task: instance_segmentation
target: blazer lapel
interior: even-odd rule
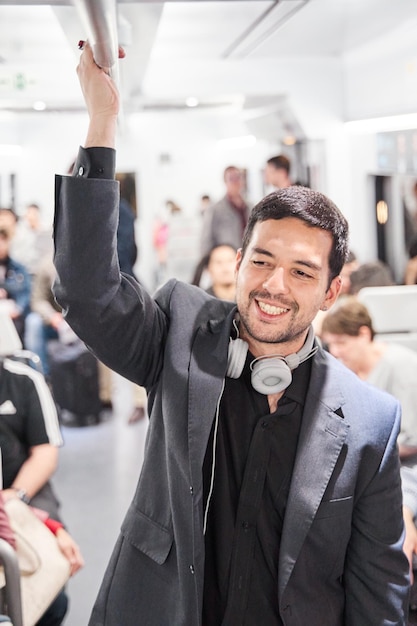
[[[319,351],[314,358],[311,377],[302,424],[286,511],[280,548],[279,571],[279,595],[280,599],[288,582],[302,545],[312,523],[334,468],[347,434],[349,426],[337,412],[344,402],[342,390],[329,368],[323,353]]]
[[[218,323],[209,323],[199,328],[194,339],[191,356],[189,375],[188,428],[189,456],[194,490],[202,487],[202,467],[209,437],[218,402],[221,396],[227,366],[228,346],[233,315],[233,311],[226,319]]]

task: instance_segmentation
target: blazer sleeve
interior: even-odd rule
[[[397,440],[400,424],[400,408],[397,402],[397,407],[393,426],[381,461],[373,477],[358,495],[352,521],[352,532],[346,559],[344,578],[346,594],[345,626],[370,625],[407,625],[409,582],[409,568],[407,559],[402,549],[404,534],[399,458],[397,448]],[[359,483],[358,490],[363,488]]]
[[[120,272],[117,251],[117,238],[119,187],[115,180],[56,176],[54,234],[55,249],[54,260],[57,273],[53,288],[54,295],[71,327],[101,361],[123,376],[145,387],[150,387],[156,379],[161,369],[163,344],[166,336],[168,324],[167,316],[148,293],[135,279]]]

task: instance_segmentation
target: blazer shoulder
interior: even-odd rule
[[[175,279],[171,279],[158,289],[154,297],[159,307],[168,315],[170,319],[176,318],[189,319],[190,317],[197,317],[201,322],[210,320],[219,321],[228,316],[235,307],[233,302],[224,301],[212,296],[201,288]]]
[[[321,347],[314,358],[313,374],[317,383],[317,378],[321,384],[323,399],[331,398],[334,405],[336,397],[340,399],[345,411],[351,410],[357,413],[372,415],[396,415],[399,409],[399,401],[387,392],[360,379],[357,375]]]

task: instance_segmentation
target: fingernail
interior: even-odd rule
[[[83,40],[79,40],[78,44],[78,48],[81,50],[83,50],[85,45],[85,41]]]

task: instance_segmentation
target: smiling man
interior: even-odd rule
[[[409,582],[407,560],[402,550],[403,530],[397,437],[400,419],[398,402],[378,390],[372,390],[317,345],[311,325],[318,310],[330,308],[340,291],[340,271],[346,259],[348,224],[336,206],[322,194],[299,186],[280,190],[264,198],[251,213],[236,264],[237,305],[208,296],[203,290],[172,279],[152,297],[134,278],[120,274],[115,247],[119,196],[114,174],[116,124],[119,101],[116,85],[94,62],[89,46],[82,52],[78,72],[91,119],[85,146],[80,151],[73,177],[57,177],[55,232],[57,280],[53,289],[70,325],[106,365],[147,389],[150,419],[144,460],[134,500],[126,516],[90,620],[90,626],[260,626],[338,626],[405,625]]]

